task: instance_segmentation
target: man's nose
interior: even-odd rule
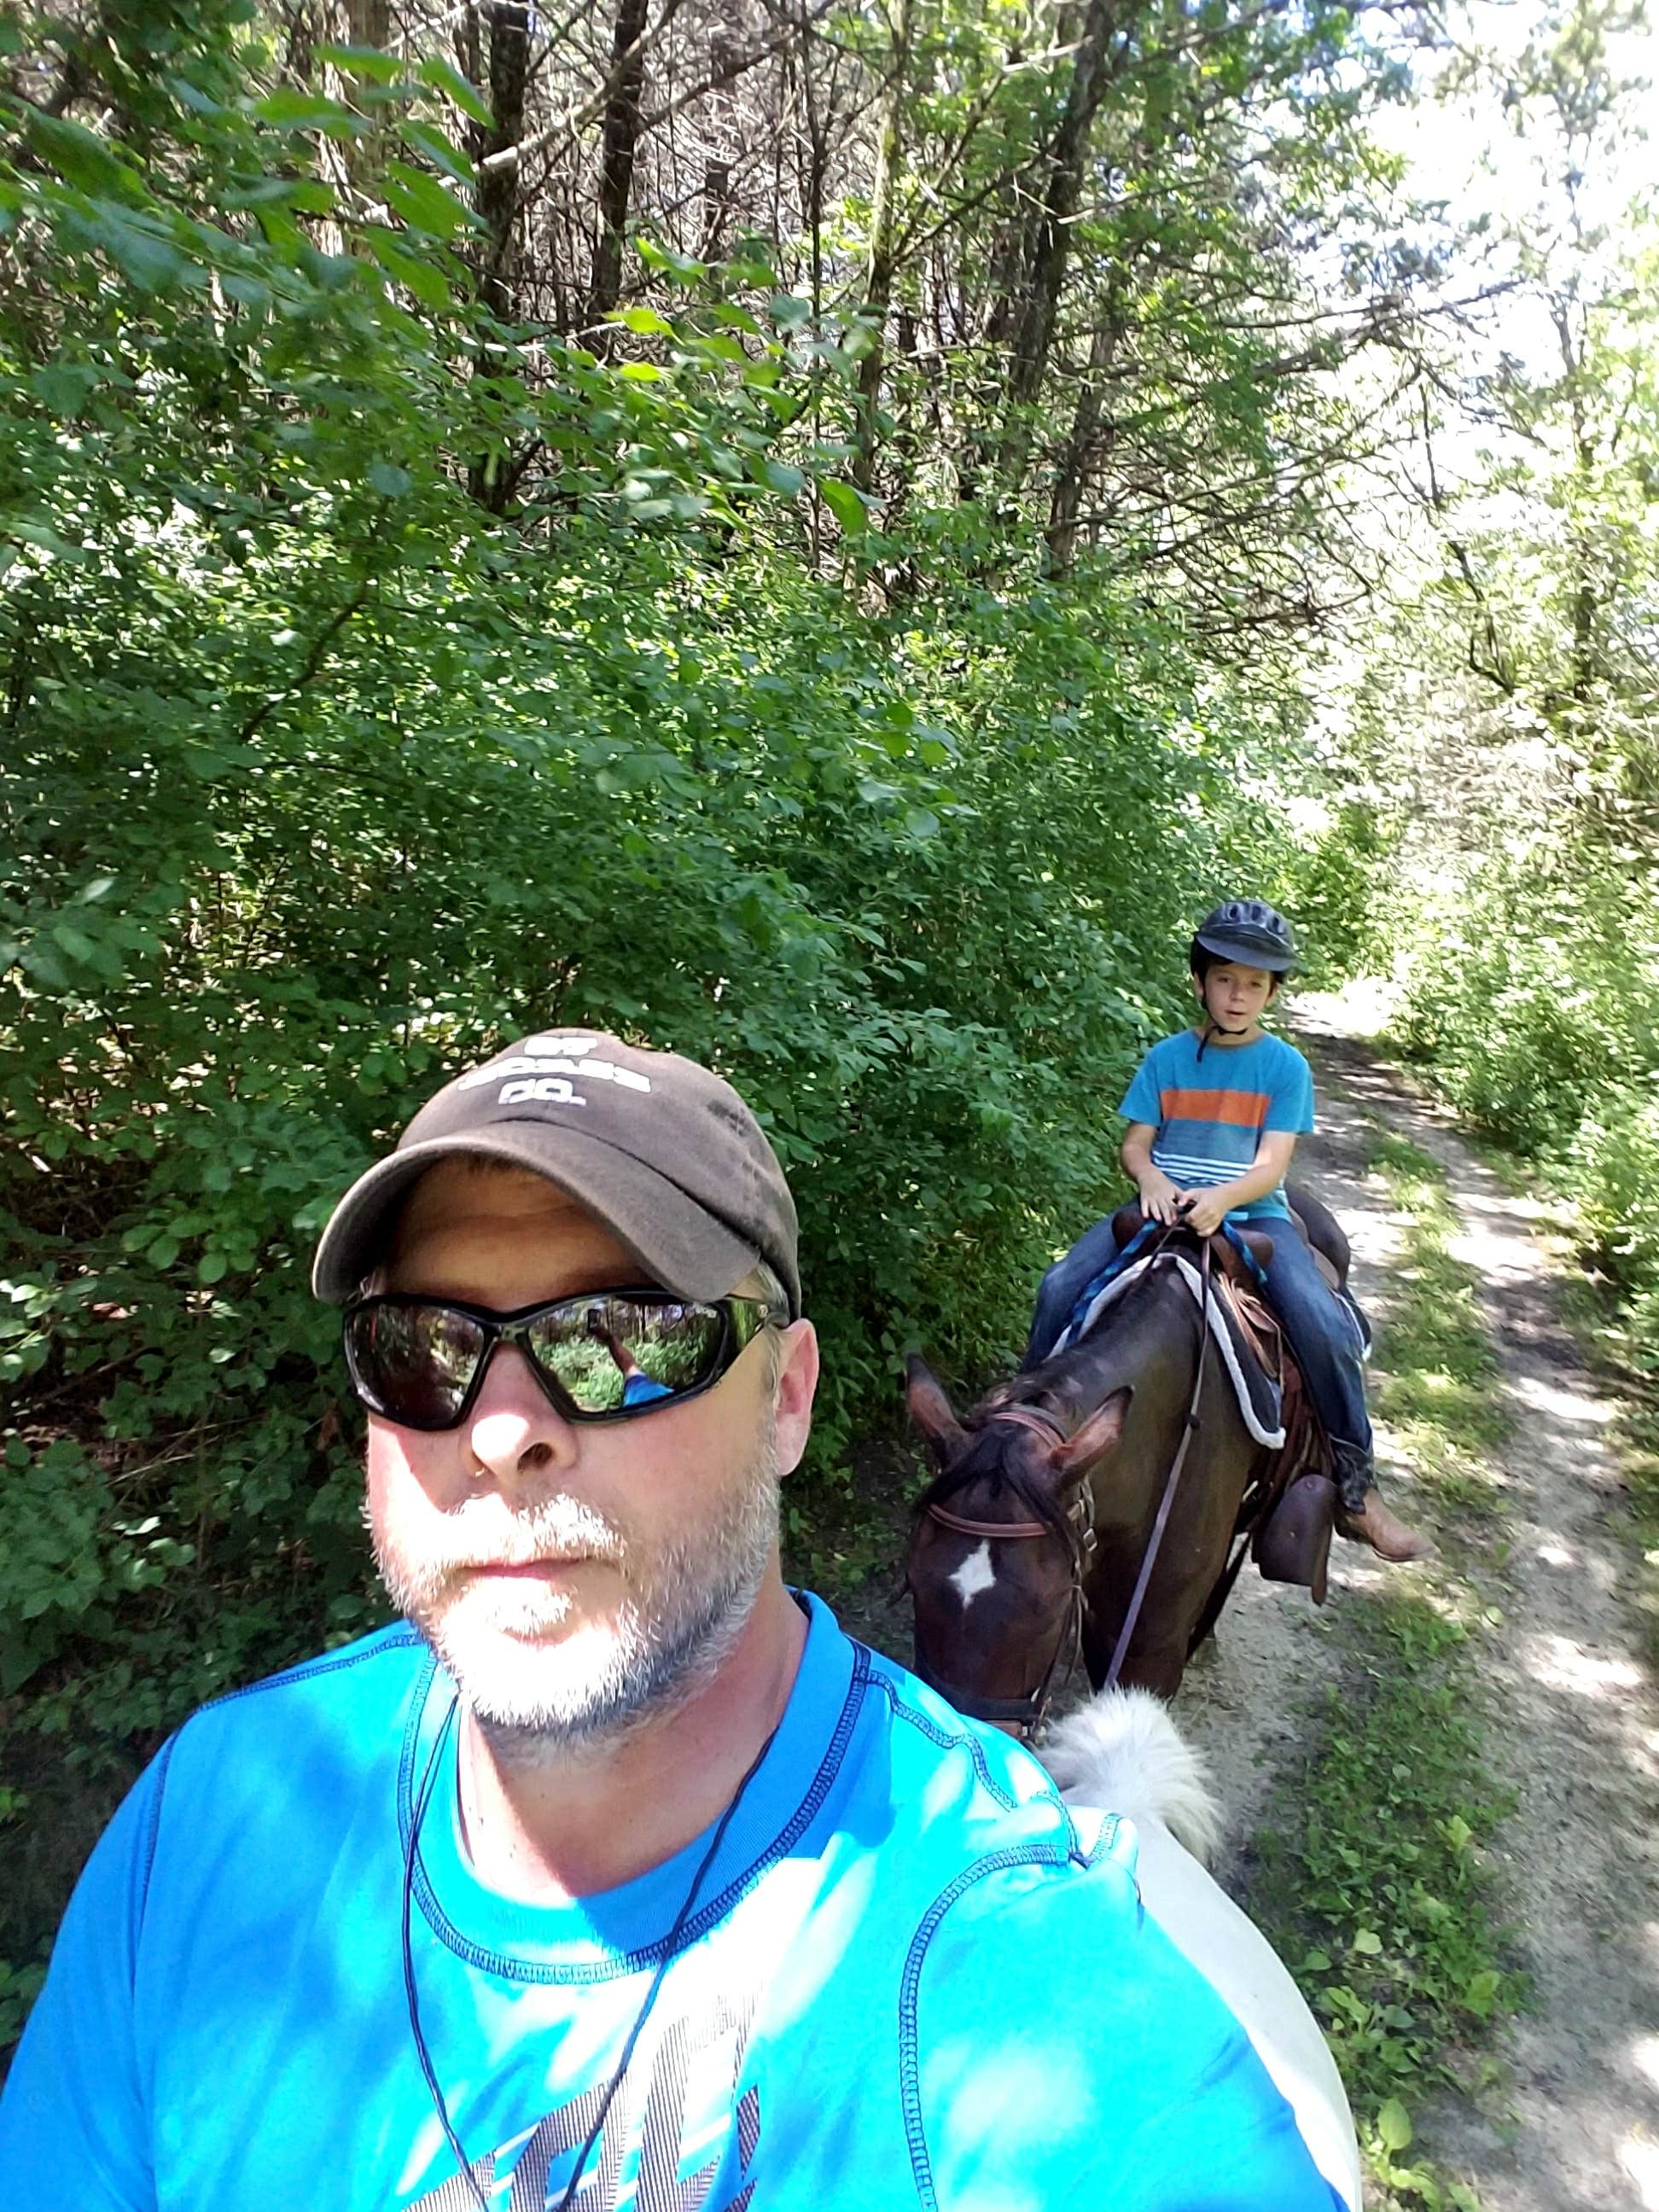
[[[499,1483],[509,1486],[516,1478],[556,1466],[568,1466],[576,1456],[577,1441],[574,1429],[552,1403],[524,1353],[511,1345],[497,1345],[468,1419],[469,1442],[480,1465]]]

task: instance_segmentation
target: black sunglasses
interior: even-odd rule
[[[787,1318],[766,1300],[734,1296],[712,1302],[689,1300],[653,1287],[587,1293],[502,1314],[466,1304],[404,1294],[372,1295],[349,1305],[343,1318],[344,1351],[354,1388],[366,1407],[398,1425],[426,1432],[451,1431],[466,1419],[497,1345],[509,1343],[526,1358],[547,1396],[564,1418],[580,1423],[618,1421],[693,1397],[717,1382],[766,1325],[787,1326]]]

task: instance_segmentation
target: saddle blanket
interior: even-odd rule
[[[1233,1331],[1231,1303],[1212,1275],[1207,1312],[1208,1325],[1217,1352],[1231,1381],[1243,1420],[1251,1437],[1268,1449],[1280,1449],[1285,1443],[1280,1388],[1253,1357],[1243,1351]],[[1144,1255],[1111,1275],[1057,1339],[1049,1357],[1078,1342],[1108,1310],[1159,1259],[1176,1268],[1202,1312],[1205,1305],[1204,1283],[1198,1265],[1180,1252]]]

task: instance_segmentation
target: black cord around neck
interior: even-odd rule
[[[575,2160],[568,2185],[553,2212],[568,2212],[672,1963],[703,1885],[744,1796],[770,1749],[782,1717],[759,1746],[720,1817],[667,1936],[652,1979]],[[411,1939],[413,1879],[420,1832],[433,1791],[441,1753],[458,1713],[459,1690],[453,1696],[427,1762],[413,1807],[404,1855],[402,1904],[402,1959],[408,2018],[420,2065],[435,2112],[457,2165],[480,2212],[490,2212],[489,2203],[453,2124],[420,2021]]]
[[[410,1825],[404,1850],[401,1909],[401,1954],[408,2017],[419,2063],[437,2117],[454,2158],[481,2212],[490,2212],[487,2199],[474,2174],[451,2119],[421,2026],[411,1940],[413,1876],[419,1836],[434,1784],[440,1755],[458,1714],[459,1691],[453,1692],[428,1759],[411,1809]]]

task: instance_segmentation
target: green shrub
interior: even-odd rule
[[[1443,896],[1408,958],[1407,990],[1395,1026],[1399,1040],[1449,1102],[1510,1149],[1540,1160],[1577,1206],[1586,1254],[1613,1285],[1638,1358],[1659,1343],[1659,907],[1644,879],[1592,847],[1573,855],[1521,854],[1492,868],[1463,892]]]

